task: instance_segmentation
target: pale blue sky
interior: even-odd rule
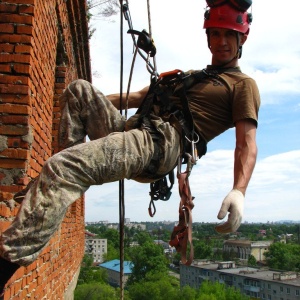
[[[240,65],[243,71],[255,79],[260,89],[262,104],[260,110],[257,137],[259,152],[256,167],[246,195],[244,221],[253,222],[277,221],[285,219],[300,220],[300,70],[300,38],[298,9],[299,0],[291,0],[287,2],[280,0],[253,0],[252,12],[253,20],[249,37],[244,47]],[[205,8],[205,0],[185,0],[183,5],[183,0],[151,0],[152,33],[157,49],[156,58],[159,72],[177,69],[187,70],[192,69],[201,69],[210,63],[210,55],[206,42],[206,38],[203,28],[203,15]],[[192,193],[195,197],[194,221],[217,222],[216,216],[223,199],[232,187],[233,152],[235,144],[234,130],[230,130],[209,143],[208,152],[197,164],[190,179]],[[119,48],[119,15],[107,21],[97,21],[93,23],[97,30],[91,40],[92,69],[94,74],[93,83],[106,94],[119,92],[120,53]],[[131,181],[125,181],[126,217],[134,221],[148,221],[177,220],[179,197],[176,185],[171,198],[168,202],[157,203],[157,215],[153,218],[148,217],[149,186]],[[118,182],[91,188],[86,194],[86,221],[107,220],[111,222],[118,222]],[[147,8],[147,0],[129,0],[133,27],[137,30],[148,29]],[[149,75],[142,59],[138,58],[134,71],[131,90],[137,90],[149,84]],[[133,51],[131,37],[125,33],[124,37],[124,88],[126,89]],[[125,32],[129,28],[124,20]]]

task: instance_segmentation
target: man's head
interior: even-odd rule
[[[208,46],[211,51],[213,56],[212,63],[223,66],[229,64],[229,66],[233,66],[237,64],[237,59],[241,57],[242,46],[246,40],[250,30],[249,26],[252,21],[252,15],[248,12],[239,10],[227,1],[221,1],[221,5],[212,6],[207,9],[204,16],[204,28],[206,29]]]

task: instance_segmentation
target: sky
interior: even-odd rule
[[[253,5],[249,10],[253,15],[253,22],[239,62],[242,71],[256,80],[260,91],[261,101],[257,134],[258,154],[256,166],[246,193],[243,222],[274,222],[284,220],[300,221],[300,61],[299,0],[291,0],[286,3],[281,0],[253,0]],[[157,49],[156,60],[158,73],[178,69],[185,71],[192,69],[204,69],[211,61],[211,56],[207,45],[205,32],[203,28],[203,17],[206,5],[205,0],[187,0],[183,2],[178,0],[150,0],[151,31]],[[194,197],[193,222],[218,222],[217,215],[224,198],[232,188],[233,178],[233,159],[235,143],[235,130],[231,129],[209,142],[207,154],[197,162],[189,178],[191,190]],[[90,41],[91,62],[93,75],[93,84],[105,94],[118,93],[120,89],[120,15],[106,19],[92,19],[91,25],[96,29]],[[155,202],[157,211],[153,219],[148,215],[149,193],[149,184],[143,184],[130,180],[125,180],[125,217],[134,222],[178,221],[179,200],[178,187],[176,183],[171,197],[167,202],[159,201]],[[86,193],[86,222],[102,221],[119,222],[119,182],[97,186],[92,186]],[[141,31],[145,29],[149,32],[147,0],[129,0],[129,7],[134,30]],[[123,91],[127,89],[129,74],[133,56],[133,47],[131,36],[127,34],[128,26],[124,19],[123,49],[124,64]],[[142,59],[137,57],[130,87],[131,91],[139,90],[150,83],[150,76]],[[129,110],[129,117],[135,111]]]

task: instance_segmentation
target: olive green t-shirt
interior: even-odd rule
[[[260,97],[258,88],[256,82],[251,78],[245,74],[237,67],[226,70],[217,76],[217,78],[211,77],[207,77],[194,85],[186,91],[190,109],[194,120],[194,125],[197,132],[208,142],[223,132],[232,127],[237,121],[247,119],[252,120],[257,127],[258,117],[258,112],[260,104]],[[209,65],[207,70],[212,69]],[[174,97],[175,102],[179,101]]]

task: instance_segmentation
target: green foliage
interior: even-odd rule
[[[201,285],[200,289],[199,290],[199,296],[196,300],[245,300],[250,299],[248,296],[244,295],[238,290],[233,287],[228,287],[225,285],[217,282],[213,283],[208,281],[204,281]]]
[[[85,254],[82,261],[82,266],[85,267],[91,267],[93,264],[93,256],[91,255]]]
[[[300,269],[300,255],[299,257],[300,249],[300,245],[298,244],[286,244],[278,242],[271,244],[269,251],[267,251],[265,255],[267,258],[268,266],[272,268],[277,269],[289,271],[299,271]]]
[[[179,291],[178,295],[179,295],[178,299],[183,300],[190,300],[197,299],[198,291],[195,289],[187,285],[186,285]]]
[[[206,243],[202,241],[194,241],[194,258],[197,259],[207,259],[212,257],[213,250],[211,246]]]
[[[251,266],[256,266],[257,264],[256,258],[252,255],[249,255],[248,261],[248,265]]]
[[[100,283],[92,283],[88,284],[84,284],[79,286],[78,285],[74,293],[74,300],[118,300],[119,298],[117,291],[113,288],[106,284]]]
[[[144,231],[140,232],[136,235],[136,237],[135,238],[139,245],[142,245],[147,242],[152,242],[152,239],[148,233]]]
[[[150,273],[145,275],[144,279],[129,286],[129,293],[130,299],[135,300],[139,300],[141,299],[146,300],[162,300],[177,299],[179,288],[179,281],[176,282],[175,278],[169,276],[164,273]]]
[[[93,283],[103,283],[107,282],[107,274],[105,270],[101,269],[98,267],[94,267],[92,266],[93,262],[93,258],[89,255],[85,255],[83,259],[81,268],[78,280],[78,285]]]
[[[103,283],[107,281],[107,274],[104,270],[97,267],[91,268],[93,267],[82,267],[80,271],[80,274],[78,280],[78,285],[92,283],[97,282],[101,282]]]
[[[167,261],[163,252],[163,248],[160,246],[155,244],[151,241],[148,241],[143,244],[139,246],[130,249],[130,259],[134,266],[132,270],[132,274],[129,279],[128,282],[129,285],[133,283],[133,282],[137,282],[141,281],[145,278],[147,274],[156,273],[167,274],[168,269],[167,266]]]

